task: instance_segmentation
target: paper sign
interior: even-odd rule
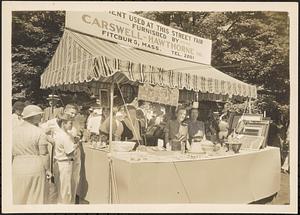
[[[142,100],[152,102],[159,103],[167,105],[176,106],[178,105],[179,94],[179,90],[174,88],[174,89],[157,86],[145,85],[141,85],[140,87],[139,85],[138,96],[138,100]]]

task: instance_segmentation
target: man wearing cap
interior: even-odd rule
[[[22,102],[18,101],[16,101],[13,106],[12,109],[12,126],[13,128],[22,122],[22,117],[21,115],[25,106],[26,105]]]
[[[59,109],[58,105],[58,101],[60,100],[58,96],[53,94],[50,94],[47,99],[49,101],[49,105],[50,107],[45,108],[43,117],[42,122],[45,122],[56,117],[59,113],[62,113],[63,109],[61,106]]]
[[[13,200],[14,204],[43,204],[47,203],[47,191],[46,180],[47,176],[50,176],[49,167],[49,161],[48,144],[46,136],[41,128],[38,127],[42,117],[43,112],[41,108],[35,105],[27,105],[22,112],[23,121],[12,130],[13,137],[12,146],[12,170]]]

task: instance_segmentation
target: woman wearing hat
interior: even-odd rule
[[[24,121],[13,129],[13,138],[12,153],[13,159],[12,163],[13,199],[14,204],[41,204],[46,203],[46,173],[48,173],[49,161],[48,148],[48,144],[46,137],[41,128],[38,127],[42,117],[43,112],[41,108],[35,105],[29,105],[24,108],[22,115]]]

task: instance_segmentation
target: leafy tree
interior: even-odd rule
[[[236,78],[251,84],[255,84],[269,93],[273,94],[280,103],[288,103],[289,93],[289,45],[288,41],[289,22],[287,13],[273,12],[137,12],[137,14],[145,17],[182,30],[189,33],[205,38],[213,40],[212,55],[212,65],[218,68],[222,71]],[[272,76],[273,81],[269,81]]]
[[[15,95],[21,92],[25,94],[26,99],[30,100],[31,102],[38,103],[45,101],[44,97],[49,93],[49,90],[40,90],[40,76],[48,64],[55,51],[63,32],[64,22],[64,12],[60,11],[16,11],[12,13],[12,90],[12,94]]]

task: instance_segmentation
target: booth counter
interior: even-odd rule
[[[113,178],[112,181],[112,199],[113,203],[154,203],[158,204],[175,203],[217,203],[221,204],[232,203],[250,203],[271,196],[280,190],[280,162],[279,149],[274,147],[270,147],[257,151],[242,151],[237,154],[229,154],[225,156],[214,156],[210,157],[204,156],[196,158],[181,154],[177,152],[151,152],[153,153],[142,152],[112,153],[112,164],[110,169],[106,150],[96,150],[84,145],[83,150],[85,159],[79,196],[91,204],[109,203],[109,172],[111,169]]]

